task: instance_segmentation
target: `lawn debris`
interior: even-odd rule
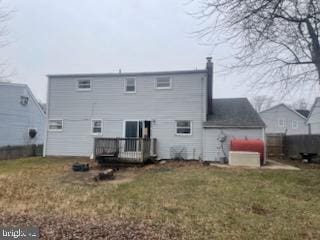
[[[114,178],[114,174],[115,170],[113,169],[108,169],[102,172],[99,172],[98,175],[97,174],[94,178],[95,181],[108,180],[113,180]]]
[[[78,163],[74,163],[72,166],[73,171],[78,172],[84,172],[89,171],[89,164]]]

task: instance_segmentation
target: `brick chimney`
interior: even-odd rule
[[[213,68],[212,57],[207,57],[206,69],[207,71],[207,115],[212,114],[212,96],[213,78]]]

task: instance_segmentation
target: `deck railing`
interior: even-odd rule
[[[112,159],[113,161],[136,162],[144,162],[151,158],[156,156],[156,139],[144,138],[96,138],[94,146],[95,152],[95,157],[98,158]]]

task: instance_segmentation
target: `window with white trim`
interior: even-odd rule
[[[285,127],[285,120],[283,119],[278,119],[278,127],[282,128]]]
[[[192,125],[191,121],[187,120],[179,120],[177,121],[176,122],[176,134],[179,135],[191,135],[192,133]]]
[[[92,120],[92,134],[102,134],[102,120]]]
[[[136,82],[135,78],[129,78],[125,79],[125,91],[128,93],[135,93],[136,91]]]
[[[77,89],[80,90],[91,90],[91,80],[89,79],[80,79],[78,80],[77,81]]]
[[[294,129],[298,129],[298,121],[296,120],[292,120],[292,128]]]
[[[170,89],[171,87],[171,78],[169,77],[157,77],[156,80],[156,88],[159,89]]]
[[[61,120],[49,120],[48,129],[51,131],[62,131],[63,127],[63,121]]]

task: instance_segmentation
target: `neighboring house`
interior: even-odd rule
[[[264,124],[247,99],[212,99],[212,85],[213,65],[209,57],[206,69],[201,70],[154,72],[105,74],[74,74],[48,75],[48,127],[44,155],[92,156],[94,146],[94,138],[99,137],[107,138],[122,137],[148,137],[157,139],[157,159],[173,158],[172,152],[181,152],[184,159],[194,159],[217,160],[221,150],[218,138],[223,135],[227,137],[225,144],[226,151],[228,155],[229,142],[232,137],[264,139]]]
[[[320,97],[319,97],[317,98],[316,98],[314,103],[310,111],[309,118],[308,116],[307,123],[309,127],[311,135],[312,134],[320,134]]]
[[[308,134],[308,127],[306,123],[307,120],[306,111],[299,110],[295,110],[291,108],[284,104],[279,104],[261,112],[260,113],[261,118],[262,118],[266,125],[266,133],[284,133],[288,135],[304,134]]]
[[[27,85],[23,84],[0,82],[0,146],[13,145],[43,144],[44,140],[44,137],[46,117],[40,106]]]

